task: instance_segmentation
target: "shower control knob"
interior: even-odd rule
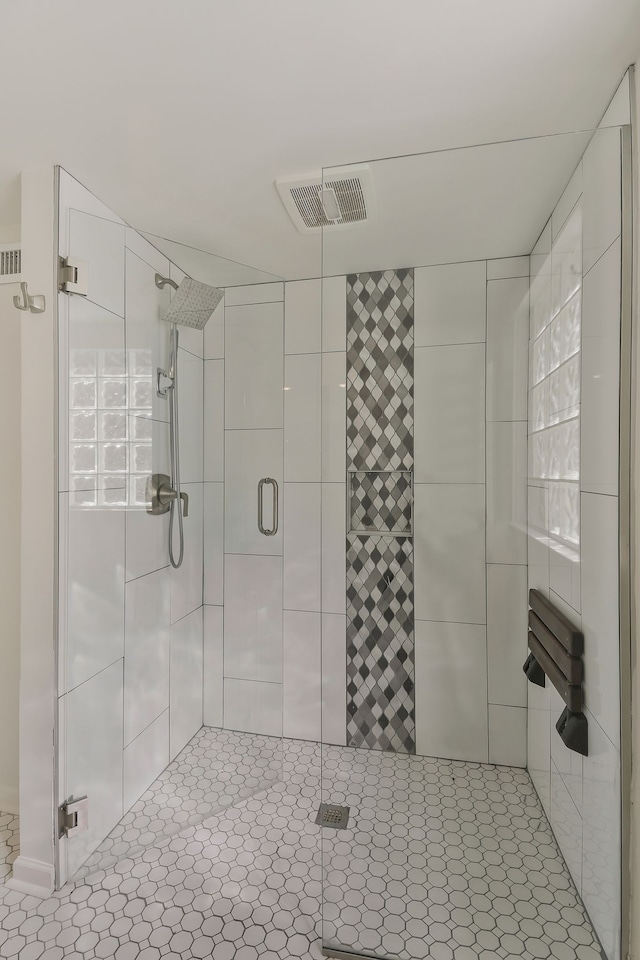
[[[188,516],[188,495],[182,491],[178,496],[177,492],[171,485],[171,481],[169,476],[164,474],[153,474],[147,481],[146,495],[147,505],[147,512],[154,515],[161,515],[167,513],[170,509],[171,503],[179,497],[182,501],[183,507],[183,516]]]
[[[177,499],[178,495],[177,491],[170,486],[170,481],[159,483],[157,490],[157,498],[160,504],[168,508],[173,500]]]

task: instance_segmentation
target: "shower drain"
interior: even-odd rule
[[[345,829],[348,824],[350,812],[350,808],[346,806],[340,806],[333,804],[321,803],[315,821],[315,823],[323,827],[330,827],[336,829]]]

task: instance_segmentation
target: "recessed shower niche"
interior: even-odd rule
[[[412,473],[407,471],[400,472],[368,471],[368,472],[348,472],[349,532],[363,535],[372,534],[389,534],[401,536],[412,536]]]

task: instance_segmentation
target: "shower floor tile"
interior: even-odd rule
[[[212,958],[216,960],[287,960],[292,957],[320,960],[322,873],[325,877],[324,944],[370,955],[443,960],[508,960],[513,957],[565,960],[600,960],[600,949],[525,771],[335,747],[323,748],[324,783],[320,783],[320,748],[316,744],[285,740],[282,778],[248,799],[223,789],[225,808],[202,823],[193,824],[134,857],[129,856],[42,901],[0,887],[0,957],[24,960],[137,960]],[[173,783],[172,809],[194,816],[188,802],[199,781],[193,770],[224,753],[223,774],[237,786],[249,774],[259,786],[265,769],[254,764],[261,757],[272,770],[279,740],[204,728],[145,796],[146,809],[167,807],[167,783]],[[320,831],[314,822],[320,799],[352,808],[348,829]]]
[[[0,884],[2,884],[11,873],[13,863],[19,852],[19,817],[15,814],[0,812]]]
[[[119,822],[112,832],[88,860],[82,873],[86,875],[111,868],[123,857],[136,858],[150,845],[163,846],[170,836],[202,821],[217,812],[268,788],[282,778],[284,748],[282,739],[203,727],[176,758],[150,786]]]

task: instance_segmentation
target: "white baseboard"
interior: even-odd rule
[[[55,885],[55,869],[51,864],[19,856],[13,864],[12,876],[7,880],[5,885],[13,890],[43,899],[51,895]]]
[[[10,813],[15,815],[19,814],[19,794],[17,788],[10,787],[0,783],[0,812]]]

